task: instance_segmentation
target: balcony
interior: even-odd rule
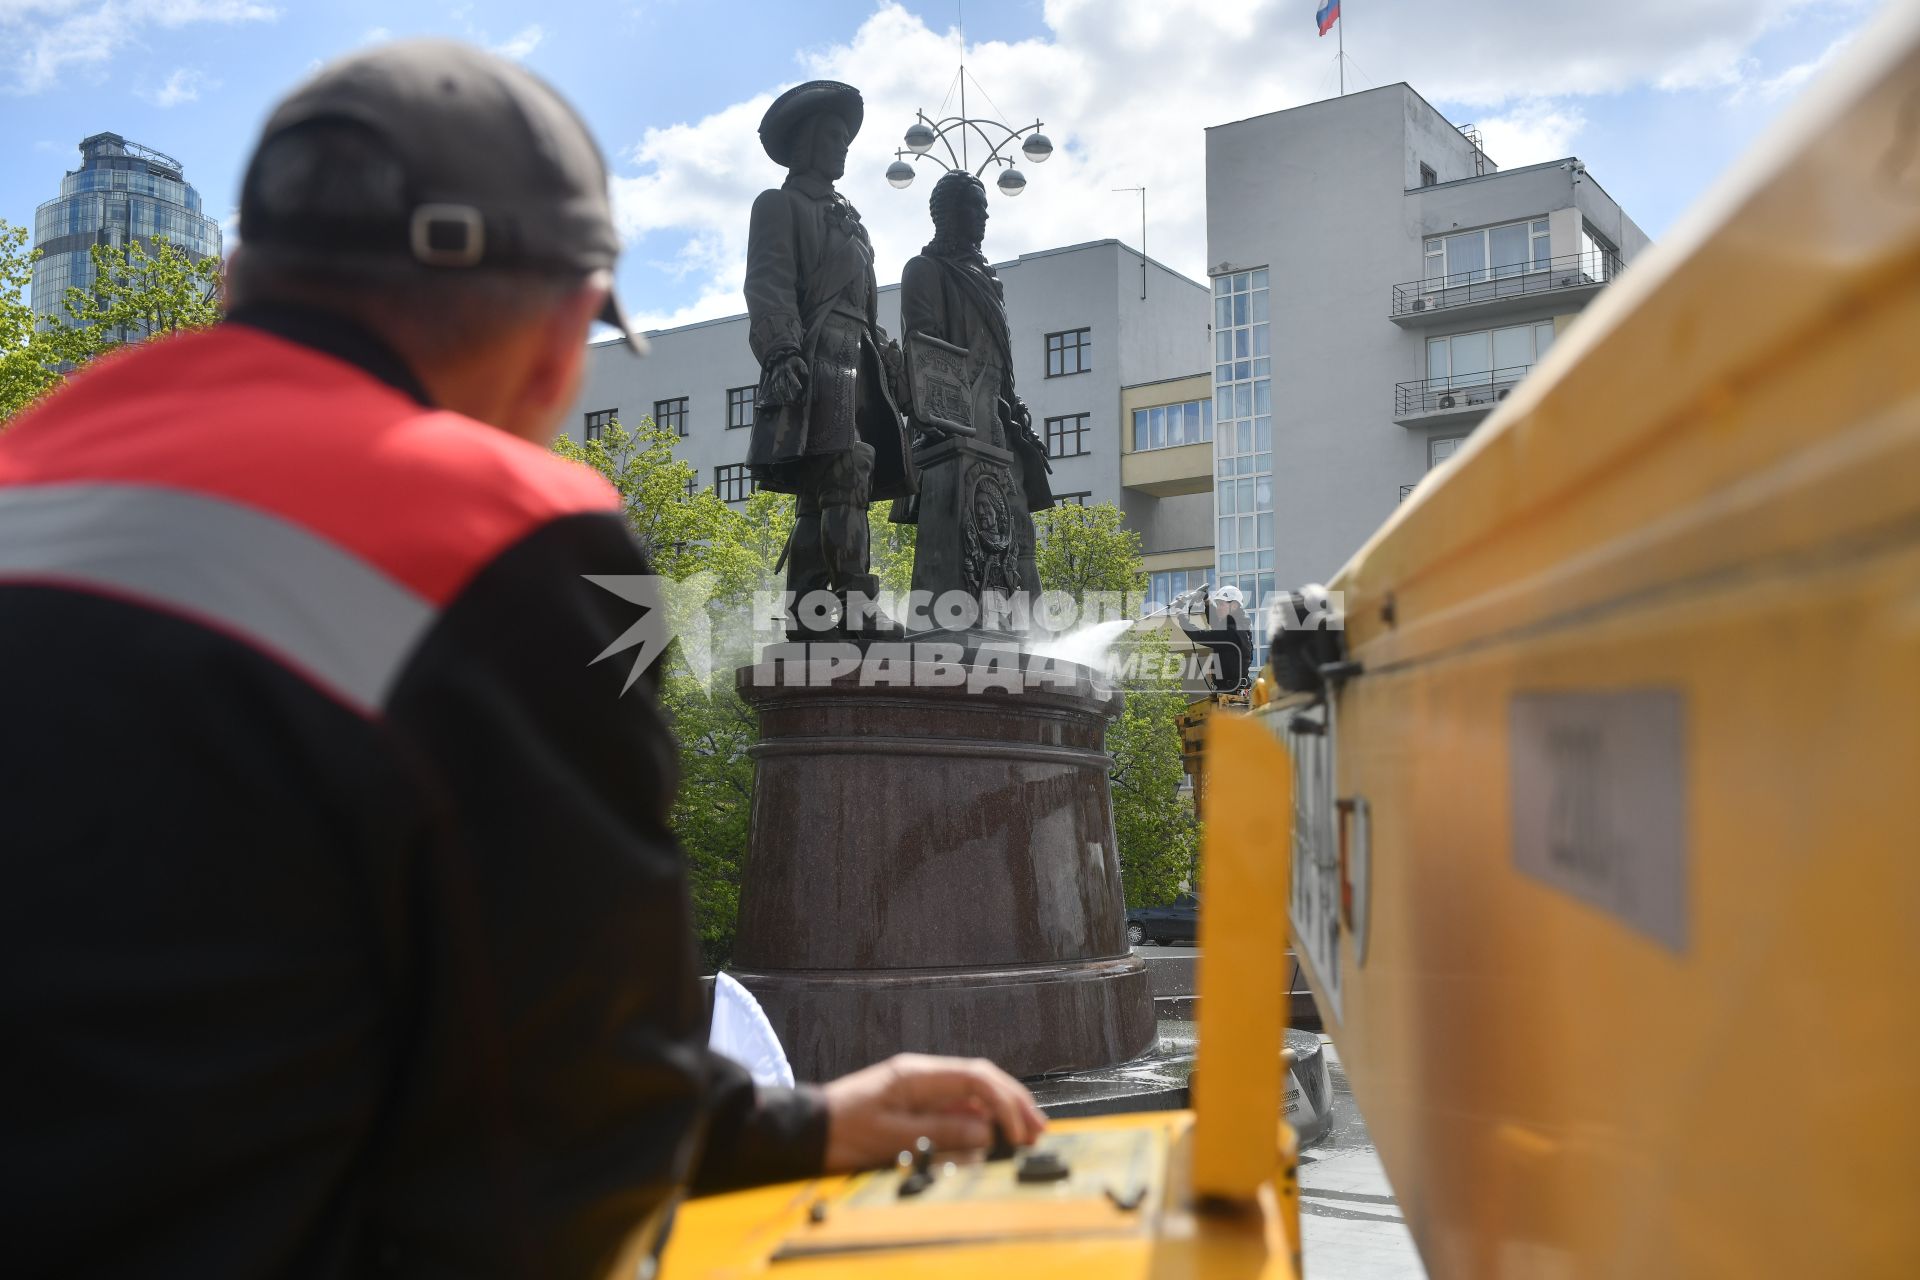
[[[1122,455],[1122,487],[1163,498],[1211,491],[1214,478],[1214,462],[1213,445],[1209,440],[1195,443],[1157,449],[1128,451]]]
[[[1617,274],[1621,264],[1617,253],[1594,251],[1525,264],[1513,264],[1407,282],[1393,286],[1391,321],[1408,328],[1444,323],[1450,324],[1525,310],[1548,300],[1560,308],[1578,308]]]
[[[1486,415],[1530,371],[1531,365],[1521,365],[1470,374],[1398,383],[1395,388],[1394,423],[1403,426],[1447,426],[1474,423]]]

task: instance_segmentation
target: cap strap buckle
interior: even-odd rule
[[[481,213],[471,206],[442,203],[429,203],[416,206],[410,218],[410,246],[413,255],[421,264],[444,267],[470,267],[480,263],[485,251],[485,227]]]

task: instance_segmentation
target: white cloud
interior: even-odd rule
[[[1504,168],[1512,168],[1561,158],[1571,154],[1573,141],[1587,123],[1580,107],[1546,101],[1533,101],[1516,105],[1503,113],[1481,117],[1476,121],[1486,153]]]
[[[183,103],[197,101],[203,89],[209,90],[218,88],[220,82],[210,79],[204,72],[197,69],[181,67],[171,72],[164,83],[156,90],[141,91],[138,96],[162,109],[167,109]]]
[[[1309,5],[1289,0],[1044,0],[1044,37],[968,46],[967,66],[1014,124],[1043,118],[1058,150],[1045,166],[1021,165],[1031,184],[1017,201],[994,196],[986,250],[993,259],[1108,236],[1137,244],[1139,204],[1113,187],[1148,186],[1149,244],[1155,257],[1195,277],[1205,275],[1205,128],[1297,105],[1326,92],[1333,42],[1314,38]],[[1444,20],[1422,0],[1376,0],[1346,42],[1361,69],[1387,83],[1404,78],[1430,100],[1471,105],[1493,159],[1505,168],[1568,155],[1587,120],[1581,99],[1637,89],[1728,84],[1740,76],[1755,40],[1807,6],[1856,8],[1850,0],[1617,0],[1606,6],[1542,5],[1536,0],[1483,0]],[[755,195],[783,178],[757,145],[756,126],[778,86],[697,119],[650,130],[618,157],[614,202],[621,227],[670,278],[694,282],[693,300],[670,310],[648,309],[646,297],[625,298],[642,325],[662,327],[740,311],[748,209]],[[862,89],[867,113],[839,189],[861,210],[885,281],[928,239],[926,198],[937,169],[923,164],[919,181],[902,193],[881,178],[916,107],[933,112],[954,75],[958,42],[894,3],[883,3],[845,40],[803,53],[793,79],[840,78]],[[987,104],[969,94],[975,115]]]
[[[1730,99],[1736,103],[1755,99],[1766,102],[1775,102],[1796,93],[1810,80],[1829,65],[1850,43],[1854,33],[1848,32],[1832,42],[1817,56],[1807,61],[1790,67],[1770,77],[1754,78],[1750,75],[1735,87]]]
[[[37,93],[53,85],[69,69],[101,71],[122,48],[138,41],[148,28],[173,29],[200,23],[229,24],[277,19],[278,10],[254,0],[0,0],[0,47],[11,51],[11,91],[24,94]]]
[[[387,42],[392,39],[392,33],[390,29],[384,26],[376,26],[363,33],[361,37],[361,44],[374,44]]]
[[[491,52],[510,59],[519,60],[526,58],[543,42],[545,35],[543,27],[538,24],[529,24],[503,42],[489,46]]]

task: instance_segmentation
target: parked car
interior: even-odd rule
[[[1140,945],[1147,942],[1169,945],[1177,941],[1191,942],[1197,939],[1198,903],[1195,895],[1183,894],[1167,905],[1129,909],[1127,913],[1127,934],[1130,945]]]

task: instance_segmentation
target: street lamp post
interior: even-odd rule
[[[1016,142],[1027,161],[1034,164],[1044,163],[1055,150],[1051,141],[1041,130],[1044,124],[1038,119],[1031,125],[1016,129],[994,119],[971,117],[966,114],[966,74],[963,62],[959,71],[960,113],[935,120],[920,110],[903,136],[904,147],[896,151],[896,158],[885,173],[890,185],[903,189],[912,184],[915,174],[914,164],[924,157],[942,160],[934,148],[942,148],[947,170],[970,170],[980,178],[991,166],[1002,168],[995,184],[1004,196],[1018,196],[1028,183],[1010,152]],[[970,165],[970,141],[975,135],[986,148],[986,156],[976,168]]]

